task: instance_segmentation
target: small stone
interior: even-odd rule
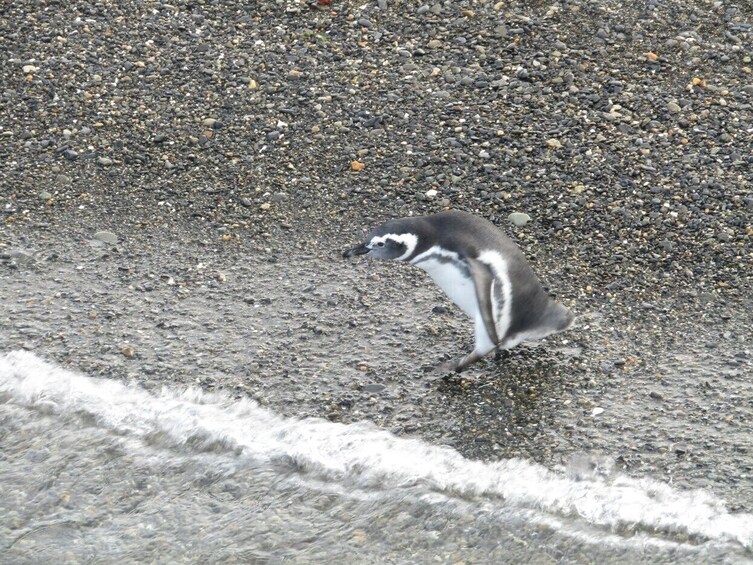
[[[255,90],[258,89],[258,85],[257,81],[253,79],[249,79],[248,84],[249,89]]]
[[[52,200],[53,196],[50,192],[46,191],[42,191],[39,195],[39,198],[46,201]]]
[[[361,18],[357,20],[357,23],[361,26],[367,28],[371,28],[373,25],[371,21],[366,18]]]
[[[261,204],[260,208],[263,210],[268,210],[271,208],[271,204],[267,202],[268,203],[265,203]]]
[[[22,68],[23,73],[26,74],[31,74],[37,71],[38,69],[39,68],[33,65],[24,65]]]
[[[650,391],[649,393],[649,397],[655,400],[660,401],[664,400],[664,396],[660,393],[655,391]]]
[[[666,107],[669,112],[673,114],[681,112],[681,108],[677,103],[673,102],[669,102]]]
[[[65,149],[67,150],[63,151],[63,155],[66,159],[71,160],[75,160],[78,158],[78,154],[75,150],[69,149]]]
[[[210,128],[214,128],[215,125],[217,121],[215,118],[204,118],[206,119],[202,120],[202,125],[205,127]]]
[[[351,540],[355,543],[359,545],[365,544],[368,540],[368,535],[363,529],[357,529],[353,531]]]
[[[304,76],[304,72],[301,71],[296,69],[293,69],[289,71],[288,76],[292,78],[300,78]]]
[[[593,408],[591,413],[593,417],[597,416],[603,413],[604,411],[604,409],[599,407],[594,407],[596,408]]]
[[[441,48],[443,44],[441,40],[435,39],[428,41],[428,47],[432,49],[436,49]]]
[[[356,171],[360,171],[365,168],[365,164],[359,161],[352,161],[350,165],[351,170]]]
[[[488,151],[484,150],[481,150],[479,153],[479,157],[483,159],[489,159],[491,156]]]
[[[364,392],[374,393],[378,393],[384,391],[387,387],[383,384],[378,383],[374,383],[372,384],[368,384],[363,387]]]
[[[113,233],[109,231],[99,231],[94,234],[94,239],[101,242],[108,244],[116,244],[118,241],[118,237]]]
[[[512,223],[517,227],[521,227],[527,224],[531,219],[529,215],[524,213],[517,212],[513,212],[508,216],[508,220]]]
[[[72,183],[72,179],[68,175],[62,174],[58,174],[56,177],[56,183],[61,186],[70,186]]]
[[[431,199],[432,198],[436,197],[436,196],[438,193],[439,192],[435,189],[431,189],[427,191],[426,190],[425,195],[426,197]]]
[[[106,167],[111,165],[113,164],[113,160],[107,157],[99,157],[97,160],[98,164]]]
[[[562,144],[561,143],[558,139],[554,138],[551,138],[546,141],[547,146],[552,149],[558,149],[562,148]]]

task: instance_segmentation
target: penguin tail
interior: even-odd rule
[[[576,316],[567,308],[561,304],[553,301],[550,304],[543,317],[542,325],[551,329],[552,333],[556,333],[564,331],[568,329],[572,326]]]

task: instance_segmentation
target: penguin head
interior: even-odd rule
[[[414,252],[418,243],[418,235],[405,231],[396,231],[393,226],[386,225],[381,226],[368,235],[364,242],[354,247],[343,252],[343,257],[348,258],[359,255],[368,255],[376,259],[404,261],[408,259]]]

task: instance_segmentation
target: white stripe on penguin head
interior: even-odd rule
[[[381,236],[373,237],[368,247],[372,248],[377,244],[381,242],[386,242],[388,239],[402,244],[406,246],[406,251],[400,256],[394,259],[397,261],[403,261],[409,257],[414,252],[418,242],[418,238],[415,234],[409,233],[396,234],[391,233]]]

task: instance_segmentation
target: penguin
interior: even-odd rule
[[[345,258],[364,255],[378,259],[405,262],[423,269],[457,306],[474,320],[475,346],[469,354],[439,365],[437,372],[460,372],[493,351],[511,349],[523,341],[534,341],[568,329],[575,319],[572,312],[549,297],[518,247],[490,221],[462,211],[446,211],[437,214],[391,220],[373,229],[363,242],[343,252]]]

